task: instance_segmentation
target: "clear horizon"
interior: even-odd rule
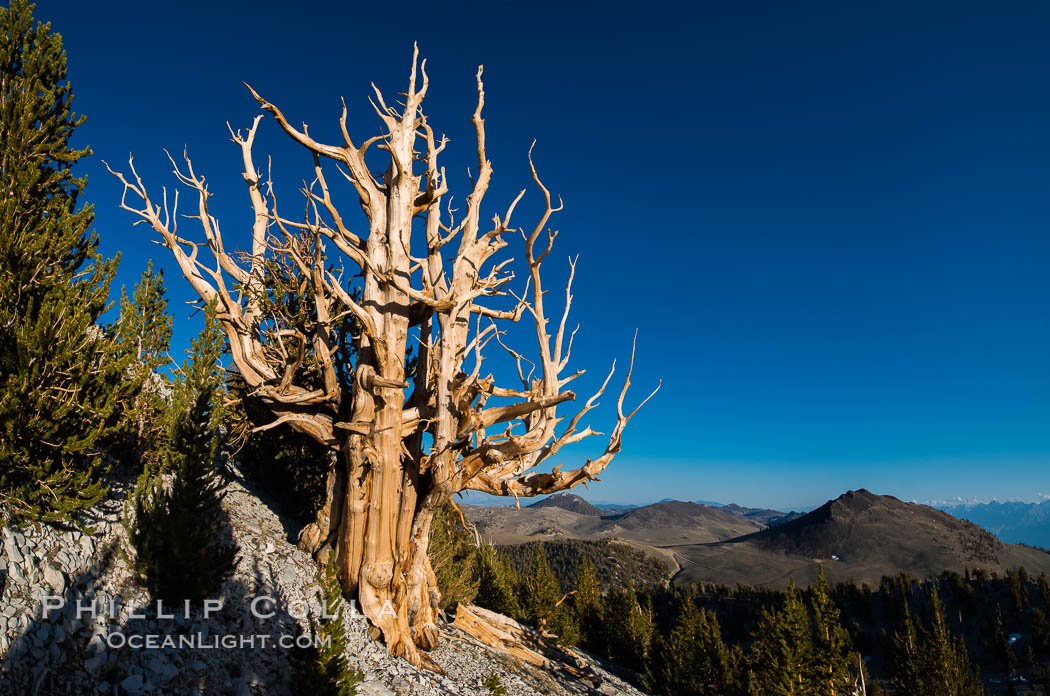
[[[894,2],[867,9],[826,2],[751,6],[672,4],[571,4],[420,6],[410,27],[387,21],[382,7],[332,8],[235,2],[157,7],[124,1],[95,5],[59,0],[39,4],[36,14],[64,38],[76,111],[89,117],[75,138],[96,153],[74,171],[86,176],[104,254],[123,253],[113,297],[136,281],[149,259],[166,271],[178,359],[200,325],[183,303],[191,297],[168,254],[117,208],[121,188],[101,163],[124,169],[130,152],[151,190],[175,184],[162,149],[187,150],[215,195],[212,201],[229,246],[242,239],[250,213],[226,124],[244,130],[260,110],[241,83],[247,82],[319,137],[338,140],[339,97],[348,100],[351,130],[359,138],[375,134],[375,117],[367,101],[372,80],[389,96],[405,89],[414,40],[427,60],[431,88],[424,108],[436,130],[449,134],[448,171],[458,201],[471,155],[475,66],[484,64],[489,155],[495,172],[485,217],[501,210],[529,180],[525,153],[535,137],[537,166],[566,209],[554,223],[561,233],[545,270],[556,288],[571,256],[579,253],[572,318],[581,325],[571,365],[588,370],[576,389],[581,405],[617,358],[621,376],[638,328],[633,404],[662,379],[664,388],[628,426],[622,453],[584,496],[603,501],[698,499],[784,509],[810,508],[858,487],[908,500],[1029,497],[1050,489],[1050,322],[1050,98],[1044,78],[1050,68],[1049,5]],[[291,209],[300,180],[311,177],[312,162],[265,118],[257,139],[257,163],[272,152],[275,178]],[[574,466],[605,448],[601,437],[564,449],[557,462]],[[609,430],[615,397],[607,397],[589,422],[598,431]],[[515,216],[524,226],[537,209],[531,188]],[[492,356],[492,370],[507,377],[507,364]]]
[[[733,500],[717,500],[667,497],[656,499],[632,500],[608,500],[579,489],[553,494],[554,495],[574,494],[596,506],[615,505],[640,507],[666,501],[677,501],[721,505],[735,504],[754,509],[773,509],[782,512],[808,512],[839,496],[833,496],[816,504],[795,507],[760,504],[745,505]],[[895,496],[904,502],[908,502],[940,508],[968,505],[979,505],[993,503],[1012,503],[1039,504],[1050,501],[1050,493],[1036,492],[1033,496],[1006,498],[957,497],[948,499],[912,499]],[[514,498],[504,498],[471,492],[464,496],[458,502],[469,505],[515,505]],[[525,506],[549,496],[540,496],[536,498],[521,500],[521,505]],[[870,492],[880,495],[894,495],[886,492],[874,490]],[[843,490],[839,495],[844,494],[848,491]]]

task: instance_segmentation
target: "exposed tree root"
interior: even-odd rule
[[[559,646],[551,636],[522,625],[505,616],[477,606],[460,604],[457,608],[456,617],[452,625],[493,649],[548,671],[563,670],[574,677],[588,680],[596,686],[602,681],[587,662],[577,653],[570,648]]]

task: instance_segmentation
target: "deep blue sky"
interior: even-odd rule
[[[1040,2],[970,3],[463,3],[402,3],[396,17],[384,14],[390,3],[211,3],[44,2],[37,12],[65,37],[78,109],[90,117],[77,136],[97,153],[84,167],[106,253],[123,252],[120,283],[133,283],[150,257],[168,269],[178,353],[198,327],[185,307],[186,287],[148,233],[115,207],[121,190],[100,164],[123,165],[130,151],[154,192],[173,182],[161,150],[189,146],[196,168],[208,175],[228,241],[249,229],[249,210],[225,122],[244,128],[259,110],[240,82],[247,81],[315,135],[335,140],[340,95],[347,97],[358,141],[377,129],[366,98],[372,80],[389,95],[404,90],[413,39],[430,62],[431,90],[426,106],[432,124],[450,135],[449,172],[461,173],[470,161],[474,66],[485,63],[489,155],[496,170],[487,214],[499,211],[527,179],[524,155],[533,137],[544,178],[566,200],[552,279],[567,254],[581,253],[574,308],[582,327],[574,364],[603,374],[611,357],[626,358],[632,332],[640,329],[636,395],[663,378],[664,388],[627,430],[625,449],[590,496],[594,500],[643,502],[668,497],[804,508],[859,486],[905,498],[1025,497],[1050,489],[1050,89],[1050,5]],[[309,174],[309,161],[266,119],[257,142],[257,163],[272,151],[279,185],[292,187]],[[604,446],[597,440],[564,458],[567,466]],[[607,411],[593,425],[608,426]]]

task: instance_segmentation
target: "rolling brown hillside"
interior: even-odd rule
[[[936,575],[947,569],[959,571],[977,568],[1004,573],[1008,567],[1022,566],[1034,574],[1050,571],[1050,554],[1027,547],[1005,544],[977,526],[936,509],[861,490],[849,492],[811,512],[787,523],[723,542],[677,546],[671,549],[681,568],[672,580],[677,583],[704,581],[720,583],[784,586],[793,578],[799,585],[807,585],[815,578],[820,564],[831,582],[851,579],[876,585],[884,575],[892,575],[902,571],[920,577]]]
[[[602,518],[606,522],[600,533],[606,537],[612,536],[650,544],[656,546],[664,546],[682,543],[700,543],[730,539],[762,530],[766,525],[748,518],[735,516],[719,508],[690,502],[666,501],[627,511],[617,516]]]
[[[511,544],[548,539],[571,538],[594,540],[615,538],[652,546],[665,546],[703,543],[730,539],[762,530],[764,525],[748,518],[734,516],[717,508],[690,502],[667,501],[622,512],[591,511],[564,496],[555,496],[540,504],[519,509],[509,506],[488,507],[460,505],[465,514],[488,540],[497,544]]]
[[[861,490],[850,491],[811,512],[782,522],[782,512],[729,506],[717,507],[690,502],[666,501],[624,511],[601,511],[574,495],[553,496],[537,504],[524,508],[460,506],[488,541],[502,545],[571,539],[621,541],[667,564],[672,583],[708,582],[783,587],[792,579],[802,586],[814,581],[821,564],[831,582],[850,580],[877,585],[883,576],[905,572],[918,577],[936,576],[946,569],[960,571],[977,568],[1004,573],[1007,568],[1021,566],[1035,575],[1050,571],[1050,554],[1037,549],[1003,543],[982,528],[936,509]]]
[[[527,506],[532,509],[550,507],[558,507],[579,514],[593,516],[600,516],[606,513],[594,506],[578,495],[566,492],[562,492],[550,496],[529,505]]]

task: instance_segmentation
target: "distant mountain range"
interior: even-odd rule
[[[734,507],[736,514],[725,509],[690,502],[668,501],[626,509],[603,510],[570,493],[560,493],[519,509],[509,506],[483,506],[459,505],[489,541],[499,544],[510,544],[549,539],[580,539],[597,540],[614,538],[658,547],[667,544],[719,541],[758,531],[766,527],[762,520],[770,511],[753,511],[760,519],[751,519],[745,515],[751,509]]]
[[[647,506],[617,506],[609,504],[594,505],[577,495],[563,491],[527,506],[531,508],[545,508],[554,507],[586,515],[599,516],[658,507],[656,506],[673,507],[687,515],[695,512],[693,505],[720,511],[736,518],[751,520],[765,526],[775,525],[794,518],[803,514],[795,512],[786,513],[771,509],[750,508],[731,503],[726,504],[709,501],[684,502],[668,498]]]
[[[1038,503],[993,501],[986,503],[965,503],[936,505],[938,508],[958,517],[971,521],[996,535],[1001,540],[1008,543],[1022,543],[1050,549],[1050,500]]]
[[[709,582],[732,585],[737,583],[783,587],[792,579],[805,586],[814,580],[821,564],[832,583],[852,579],[876,586],[883,576],[905,572],[918,577],[937,575],[946,570],[982,569],[1004,573],[1007,568],[1021,566],[1036,574],[1050,571],[1050,553],[1003,542],[978,525],[937,509],[862,490],[850,491],[808,513],[785,513],[774,510],[667,500],[629,509],[603,509],[571,493],[557,494],[522,508],[461,505],[464,512],[490,542],[504,545],[541,541],[564,544],[566,540],[624,543],[666,565],[668,578],[674,583]],[[1018,519],[1030,519],[1033,530],[1038,527],[1040,512],[1050,512],[1050,504],[1035,511],[1011,508],[1000,517],[1015,526]]]

